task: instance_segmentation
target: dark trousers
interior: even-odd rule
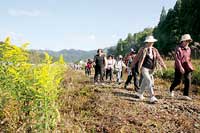
[[[91,74],[91,68],[85,68],[85,75],[90,76]]]
[[[135,90],[139,90],[141,88],[139,87],[141,83],[142,78],[141,76],[139,80],[139,73],[137,68],[133,68],[132,73],[133,73],[134,81]]]
[[[102,66],[95,66],[95,73],[94,78],[94,82],[98,82],[98,75],[100,75],[100,82],[104,81],[103,80],[104,71],[104,67]]]
[[[106,69],[106,80],[107,80],[109,76],[111,81],[112,79],[112,69]]]
[[[134,78],[134,86],[136,91],[139,90],[140,87],[138,86],[140,85],[139,80],[139,74],[137,70],[137,68],[133,68],[132,71],[132,75],[128,75],[127,79],[125,83],[126,86],[131,83],[132,78]]]
[[[127,80],[126,79],[125,85],[126,85],[130,84],[132,79],[132,75],[128,75]]]
[[[180,84],[181,82],[182,76],[184,76],[184,90],[183,95],[185,96],[189,96],[189,90],[191,86],[191,80],[192,72],[185,72],[183,75],[180,71],[179,73],[179,70],[175,69],[174,79],[173,83],[172,83],[170,88],[170,92],[174,90],[174,88]]]

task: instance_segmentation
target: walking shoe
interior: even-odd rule
[[[169,97],[174,97],[174,91],[171,91],[169,95],[171,96]]]
[[[144,94],[136,93],[137,97],[138,96],[140,100],[144,100],[146,98],[142,95]]]
[[[127,89],[127,85],[125,83],[124,88],[125,89]]]
[[[136,92],[140,91],[138,90],[140,89],[136,87],[134,88]]]
[[[188,96],[183,96],[182,99],[185,100],[191,101],[193,99]]]
[[[153,103],[158,102],[158,99],[154,96],[150,98],[150,103]]]
[[[105,86],[105,83],[101,83],[102,86]]]

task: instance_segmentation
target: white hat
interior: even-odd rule
[[[182,36],[180,42],[190,40],[188,41],[192,41],[192,39],[190,35],[191,34],[185,34],[183,35]]]
[[[135,52],[136,51],[132,48],[131,47],[131,52]]]
[[[119,58],[123,58],[123,56],[121,55],[119,55]]]
[[[150,36],[148,36],[146,37],[144,42],[157,42],[157,38],[156,40],[152,35]]]

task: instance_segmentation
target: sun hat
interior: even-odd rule
[[[157,39],[156,39],[151,35],[146,37],[144,42],[157,42]]]
[[[190,40],[188,41],[193,41],[190,35],[191,34],[186,34],[182,35],[180,42]]]
[[[119,58],[123,58],[123,56],[121,55],[119,55]]]

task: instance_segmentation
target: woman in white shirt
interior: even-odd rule
[[[106,79],[107,81],[108,77],[110,77],[110,81],[112,81],[113,75],[113,71],[115,62],[112,55],[109,55],[107,59],[107,63],[106,74]]]

